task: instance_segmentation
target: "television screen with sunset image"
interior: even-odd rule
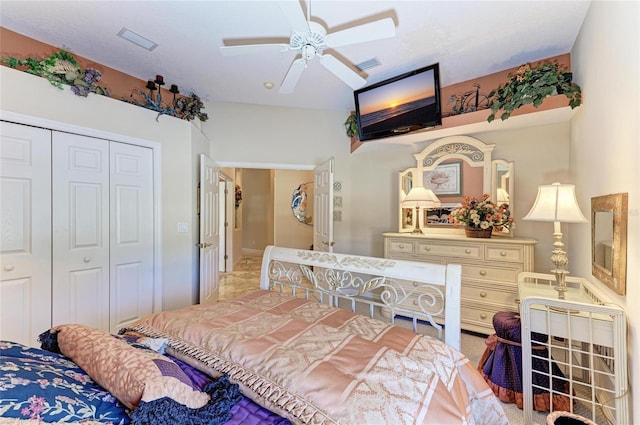
[[[408,133],[420,129],[441,125],[439,70],[438,63],[375,84],[358,90],[354,92],[356,111],[359,127],[359,140],[363,141]]]

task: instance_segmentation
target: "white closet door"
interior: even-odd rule
[[[110,278],[110,331],[115,332],[133,321],[153,312],[154,270],[153,258],[154,237],[153,182],[153,157],[151,149],[111,141],[110,146]]]
[[[53,324],[80,323],[107,331],[109,326],[109,165],[108,142],[104,140],[54,131],[52,149],[53,179]]]
[[[35,345],[38,334],[48,329],[51,325],[51,182],[50,152],[51,148],[51,132],[43,129],[0,121],[0,338],[29,345]]]

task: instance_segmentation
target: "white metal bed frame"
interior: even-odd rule
[[[613,424],[629,424],[627,350],[627,333],[625,312],[620,306],[610,303],[604,294],[585,278],[567,277],[568,290],[565,300],[559,300],[555,294],[555,275],[524,272],[519,275],[519,288],[521,303],[523,384],[523,407],[526,423],[532,423],[533,387],[553,393],[551,375],[548,380],[549,388],[533,385],[532,356],[558,364],[563,371],[570,388],[569,394],[560,394],[571,398],[572,411],[597,423],[606,420]],[[547,345],[549,356],[555,352],[553,359],[540,357],[531,350],[532,343],[531,331],[548,335],[547,342],[534,341],[535,345]]]
[[[366,305],[369,317],[388,317],[393,324],[397,316],[411,320],[413,330],[417,332],[418,323],[427,322],[438,331],[438,339],[443,340],[442,330],[444,324],[444,343],[460,351],[460,314],[461,266],[398,260],[268,246],[264,252],[260,282],[261,289],[276,290],[301,295],[308,299],[313,295],[319,301],[338,307],[361,313],[361,306]],[[444,316],[444,320],[436,321],[435,316]],[[380,310],[387,311],[389,315],[381,314]]]

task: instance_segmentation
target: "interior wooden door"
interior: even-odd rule
[[[7,122],[0,122],[0,338],[28,345],[36,345],[37,335],[51,326],[51,160],[51,131]]]
[[[219,225],[218,221],[219,207],[218,185],[219,177],[218,169],[214,161],[204,155],[201,155],[200,170],[200,240],[199,244],[200,262],[199,303],[209,303],[217,301],[219,294]]]
[[[333,252],[333,248],[335,244],[333,233],[333,179],[334,159],[331,158],[314,169],[314,212],[313,249],[317,251]]]
[[[110,159],[109,192],[110,247],[109,270],[110,308],[109,306],[110,331],[114,332],[140,318],[153,312],[154,268],[153,250],[154,246],[153,169],[153,154],[151,149],[117,142],[109,142]]]
[[[53,325],[65,323],[80,323],[109,332],[109,144],[105,140],[54,131],[52,140],[53,226],[53,289],[52,293],[53,309]]]

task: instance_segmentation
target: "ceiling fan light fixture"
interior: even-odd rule
[[[149,51],[153,51],[158,45],[158,44],[130,30],[124,27],[116,34],[120,37]]]

